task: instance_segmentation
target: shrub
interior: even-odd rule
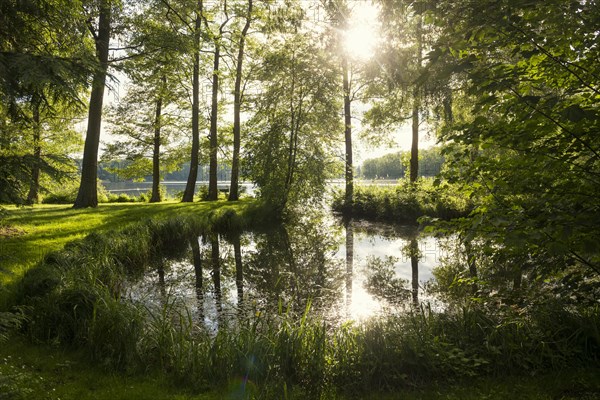
[[[394,187],[386,186],[355,186],[353,203],[350,208],[344,202],[344,191],[335,191],[333,195],[332,209],[337,212],[361,218],[401,223],[416,223],[420,217],[427,217],[445,219],[457,218],[468,215],[472,208],[472,204],[466,195],[456,186],[445,183],[435,186],[433,179],[421,179],[414,184],[404,180]]]

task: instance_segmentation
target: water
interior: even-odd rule
[[[152,189],[152,182],[128,182],[103,182],[105,189],[109,192],[116,195],[123,194],[130,196],[138,196],[150,192]],[[184,191],[187,183],[186,181],[162,181],[160,184],[169,197],[174,197],[179,193]],[[254,191],[254,187],[253,183],[243,182],[240,185],[242,191],[249,195],[253,195]],[[218,181],[218,189],[224,191],[228,191],[230,187],[230,181]],[[208,181],[196,181],[196,194],[201,186],[208,186]]]
[[[218,326],[219,322],[236,316],[263,313],[284,312],[300,315],[309,307],[312,312],[333,323],[349,320],[361,320],[375,316],[403,311],[422,302],[435,303],[435,299],[425,290],[432,277],[432,271],[442,256],[437,238],[419,236],[416,227],[402,226],[392,227],[379,224],[353,221],[349,223],[330,218],[278,227],[262,232],[247,232],[227,237],[215,235],[190,239],[187,252],[172,259],[163,259],[161,265],[130,286],[129,297],[152,307],[163,307],[167,304],[179,304],[192,311],[193,317],[211,326]]]

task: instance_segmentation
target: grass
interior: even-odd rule
[[[415,224],[420,217],[438,218],[446,220],[467,216],[473,207],[467,194],[457,185],[452,185],[446,182],[438,184],[431,178],[422,178],[413,184],[404,179],[399,181],[396,186],[359,185],[355,187],[352,206],[347,206],[344,202],[344,195],[343,191],[334,192],[332,207],[334,211],[360,218],[390,222]]]
[[[0,398],[52,400],[64,399],[99,400],[133,400],[137,399],[192,400],[207,400],[224,398],[222,393],[192,394],[172,386],[160,375],[133,375],[110,373],[90,365],[88,360],[77,352],[59,349],[48,346],[33,345],[17,337],[13,337],[10,343],[0,346]]]
[[[51,341],[44,345],[31,345],[22,338],[14,336],[0,346],[0,397],[8,392],[8,398],[71,399],[183,399],[248,398],[233,395],[240,382],[234,378],[253,373],[258,386],[259,398],[308,398],[459,399],[482,398],[567,399],[600,397],[597,363],[577,364],[584,369],[570,371],[534,369],[524,372],[515,356],[507,361],[493,353],[486,354],[481,342],[494,345],[497,323],[493,323],[489,332],[480,326],[485,320],[457,315],[455,320],[443,315],[393,321],[338,330],[330,337],[321,321],[300,322],[284,317],[265,320],[257,330],[254,322],[239,328],[223,329],[214,337],[194,332],[196,328],[185,316],[169,312],[150,321],[147,314],[126,305],[115,296],[111,285],[96,286],[114,266],[144,262],[148,243],[153,243],[150,227],[164,239],[174,239],[175,233],[188,226],[186,220],[169,216],[194,216],[193,220],[250,211],[251,202],[222,203],[106,204],[95,210],[73,210],[67,207],[53,206],[9,210],[6,222],[26,233],[1,240],[20,242],[11,255],[22,263],[13,268],[10,282],[16,283],[20,272],[32,266],[41,255],[62,248],[66,243],[92,232],[93,236],[70,245],[63,254],[54,254],[47,262],[62,274],[59,289],[40,297],[32,310],[38,326],[55,328],[58,334],[49,334],[47,328],[36,335],[29,325],[31,337]],[[500,337],[520,345],[526,344],[529,330],[535,330],[535,323]],[[219,217],[210,220],[228,224],[232,219]],[[162,222],[134,224],[151,217]],[[469,342],[469,335],[478,332],[483,336]],[[34,275],[28,274],[31,282],[45,282]],[[62,343],[60,349],[52,345],[54,339]],[[490,361],[480,362],[479,351]],[[525,374],[521,377],[511,376],[509,372]],[[117,365],[119,373],[109,372]],[[42,251],[30,253],[36,247]]]
[[[86,358],[77,352],[47,346],[33,345],[17,337],[5,346],[0,346],[0,398],[5,399],[72,400],[198,400],[235,399],[235,385],[221,392],[193,393],[175,386],[160,375],[134,375],[110,373],[90,365]],[[388,393],[372,393],[359,397],[370,400],[404,400],[455,399],[468,400],[491,399],[549,400],[560,399],[565,400],[586,399],[591,400],[600,398],[600,370],[595,369],[565,371],[538,376],[493,378],[459,382],[449,385],[438,385],[433,383],[425,389]]]
[[[98,208],[76,209],[63,205],[38,205],[31,207],[4,206],[6,215],[2,222],[4,235],[0,237],[0,304],[5,304],[10,291],[5,289],[19,282],[23,274],[42,259],[48,253],[62,249],[67,243],[80,239],[93,232],[100,233],[116,230],[146,219],[163,220],[173,216],[208,215],[212,212],[232,209],[241,214],[252,207],[252,201],[241,201],[234,203],[223,202],[211,203],[206,202],[186,203],[173,202],[155,203],[116,203],[100,204]],[[90,364],[88,358],[77,352],[58,349],[48,345],[34,345],[15,335],[0,345],[0,398],[21,399],[163,399],[167,400],[202,399],[216,399],[228,397],[223,393],[213,393],[193,395],[172,387],[163,376],[155,375],[148,376],[115,374]]]
[[[98,208],[76,209],[63,205],[40,205],[18,208],[11,206],[6,207],[7,215],[3,223],[8,226],[20,228],[24,233],[0,238],[0,285],[8,286],[16,281],[30,268],[49,252],[61,249],[66,243],[83,237],[92,232],[99,233],[121,228],[125,226],[148,218],[161,219],[176,215],[181,216],[193,214],[207,214],[218,209],[232,208],[242,213],[250,208],[252,201],[242,201],[234,203],[220,202],[181,203],[172,201],[163,203],[112,203],[100,204]]]

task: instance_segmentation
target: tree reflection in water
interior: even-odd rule
[[[195,292],[199,317],[202,321],[204,318],[204,304],[202,266],[202,255],[200,249],[199,241],[202,238],[195,237],[190,239],[190,245],[192,254],[192,258],[194,269]]]
[[[133,295],[150,305],[164,303],[164,296],[178,299],[183,306],[197,308],[196,319],[215,329],[224,322],[253,315],[286,313],[290,316],[302,316],[309,305],[313,315],[320,315],[327,321],[332,322],[364,318],[394,309],[401,311],[420,300],[420,278],[431,276],[431,261],[421,260],[419,239],[415,228],[397,227],[353,221],[342,221],[312,219],[273,227],[267,230],[219,235],[215,233],[188,239],[186,253],[175,258],[164,258],[158,263],[159,281],[158,285],[154,274],[151,281],[145,278],[131,287]]]
[[[348,219],[344,221],[344,225],[346,232],[345,241],[346,263],[346,272],[345,276],[346,290],[346,318],[350,319],[351,317],[352,290],[353,278],[354,250],[354,229],[351,220]]]

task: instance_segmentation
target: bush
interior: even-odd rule
[[[50,193],[43,196],[42,201],[43,204],[73,204],[77,198],[78,188],[68,187],[63,189],[58,189]]]
[[[420,179],[414,185],[405,180],[401,181],[397,186],[355,186],[353,203],[350,208],[344,202],[344,194],[342,190],[334,192],[332,207],[334,211],[361,218],[402,223],[416,223],[420,217],[427,217],[445,219],[459,218],[468,215],[472,208],[472,205],[466,194],[462,193],[459,187],[445,183],[435,186],[433,179]]]

